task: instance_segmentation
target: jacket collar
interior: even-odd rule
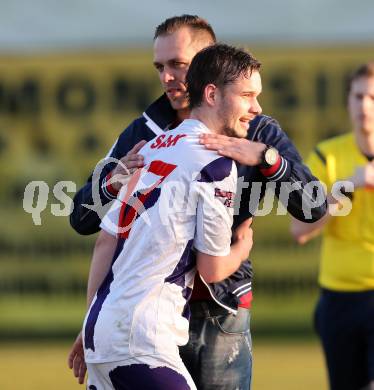
[[[143,115],[146,120],[146,125],[157,135],[162,134],[168,125],[176,120],[176,111],[172,108],[170,103],[165,94],[160,97],[147,108],[143,114]]]

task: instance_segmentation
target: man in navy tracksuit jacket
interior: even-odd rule
[[[251,286],[253,273],[250,261],[244,263],[233,275],[221,282],[207,286],[197,276],[190,304],[191,314],[189,343],[180,349],[181,357],[199,389],[249,389],[251,374],[251,342],[249,329],[250,307],[252,296]],[[297,219],[306,222],[314,222],[326,213],[326,202],[318,202],[312,187],[305,185],[317,180],[303,164],[296,149],[275,120],[265,115],[259,115],[250,124],[247,140],[276,148],[278,152],[278,159],[274,164],[266,169],[261,165],[250,166],[238,165],[238,175],[250,185],[242,190],[239,212],[234,217],[233,230],[245,220],[251,217],[258,203],[251,200],[251,186],[253,182],[262,183],[260,199],[264,196],[266,183],[272,181],[275,185],[275,193],[279,197],[280,189],[292,185],[294,190],[289,192],[287,207],[288,212]],[[120,160],[141,140],[149,141],[178,123],[177,111],[173,108],[166,93],[148,107],[142,116],[133,121],[120,135],[107,157]],[[109,182],[117,162],[111,161],[104,165],[99,176],[94,175],[95,181],[92,186],[92,174],[87,182],[77,193],[74,199],[74,208],[70,218],[71,225],[79,233],[85,235],[93,234],[99,230],[100,213],[83,205],[96,204],[99,197],[101,205],[107,204],[116,197],[117,192]],[[70,355],[71,366],[79,366],[79,358],[81,345],[79,336]],[[303,214],[306,209],[311,212],[308,216]],[[82,377],[82,369],[76,376]]]

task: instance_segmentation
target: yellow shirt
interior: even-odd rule
[[[324,229],[319,277],[320,286],[333,290],[342,291],[362,291],[374,289],[374,190],[370,188],[355,189],[351,212],[346,216],[336,216],[331,218]],[[353,175],[357,167],[366,165],[368,161],[358,148],[353,134],[346,134],[323,142],[319,144],[308,160],[308,164],[314,175],[327,185],[327,190],[331,191],[332,185],[337,181],[344,180]]]

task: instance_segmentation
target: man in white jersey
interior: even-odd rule
[[[135,173],[127,185],[123,186],[116,200],[102,222],[100,233],[95,246],[92,263],[111,259],[112,265],[90,306],[83,327],[84,349],[88,372],[88,389],[192,389],[196,388],[179,355],[178,347],[188,341],[188,302],[196,269],[205,283],[217,282],[231,275],[247,258],[252,245],[251,230],[241,230],[241,234],[230,246],[234,196],[237,182],[236,164],[231,160],[206,149],[199,143],[199,136],[204,133],[213,133],[245,138],[251,120],[262,111],[256,98],[261,92],[260,63],[248,53],[223,44],[208,47],[197,54],[191,64],[186,78],[190,104],[191,116],[175,129],[147,143],[141,150],[146,165]]]

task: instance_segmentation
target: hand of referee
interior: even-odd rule
[[[354,175],[350,178],[347,180],[351,180],[356,188],[361,188],[365,187],[370,188],[374,188],[374,161],[371,161],[364,166],[356,168]]]

